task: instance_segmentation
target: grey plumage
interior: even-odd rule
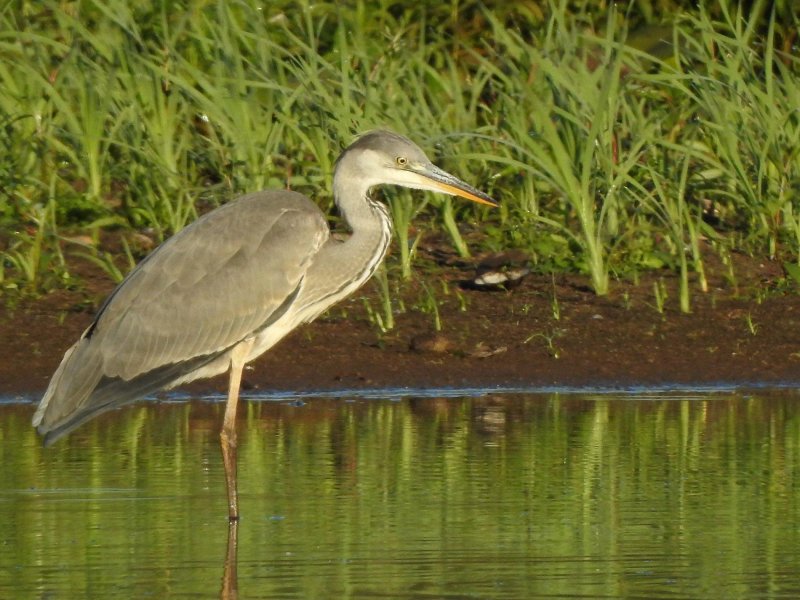
[[[291,191],[251,193],[206,215],[162,244],[135,268],[104,304],[90,327],[68,352],[50,384],[33,422],[51,443],[91,417],[155,391],[194,379],[197,371],[227,352],[231,347],[282,314],[286,300],[294,296],[311,259],[327,239],[327,226],[319,210],[307,198]]]
[[[340,156],[335,168],[333,184],[336,206],[353,232],[346,242],[332,240],[324,215],[310,199],[292,191],[268,191],[246,195],[205,215],[165,242],[138,265],[110,295],[85,333],[64,355],[32,420],[49,444],[96,415],[131,402],[160,389],[167,389],[188,381],[230,371],[230,387],[222,434],[231,519],[239,518],[235,486],[235,414],[242,368],[302,323],[307,322],[364,283],[382,261],[391,238],[391,222],[385,206],[369,197],[370,187],[387,184],[438,191],[495,206],[493,199],[433,165],[416,145],[398,134],[380,131],[363,135]]]

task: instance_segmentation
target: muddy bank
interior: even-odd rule
[[[724,280],[712,281],[709,293],[693,292],[691,315],[678,313],[676,281],[670,276],[662,278],[668,295],[663,314],[657,310],[652,279],[633,283],[616,282],[609,297],[596,298],[581,277],[531,274],[515,289],[488,292],[465,288],[458,283],[472,275],[469,265],[444,266],[448,292],[438,284],[435,292],[442,329],[437,335],[427,294],[417,285],[408,285],[393,330],[383,335],[369,318],[368,304],[378,311],[377,286],[371,284],[315,322],[295,332],[246,370],[244,386],[251,390],[328,390],[384,387],[503,386],[564,386],[705,385],[719,383],[738,385],[800,384],[800,304],[796,291],[786,286],[778,264],[759,264],[739,256],[736,285]],[[57,291],[40,299],[3,307],[0,316],[0,344],[4,356],[0,364],[0,396],[36,396],[42,392],[64,352],[90,322],[103,297],[114,287],[106,277],[89,269],[82,274],[84,284],[79,291]],[[193,384],[189,391],[212,392],[225,390],[224,377]]]

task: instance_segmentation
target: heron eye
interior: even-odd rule
[[[400,156],[396,158],[396,164],[401,167],[405,167],[408,163],[408,159],[406,157]]]

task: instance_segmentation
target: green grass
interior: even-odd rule
[[[38,293],[69,282],[68,262],[88,258],[113,266],[101,249],[85,250],[65,245],[58,231],[94,233],[103,228],[152,229],[163,240],[205,211],[249,190],[289,187],[308,194],[335,220],[330,180],[336,157],[358,132],[385,126],[415,138],[438,164],[502,200],[500,211],[415,192],[384,192],[396,221],[398,250],[390,259],[401,266],[387,271],[402,282],[411,279],[415,249],[425,233],[441,229],[461,256],[507,248],[525,249],[540,272],[584,272],[597,294],[607,294],[618,277],[668,269],[680,275],[679,308],[690,311],[692,291],[707,289],[709,263],[702,252],[718,252],[723,264],[733,250],[800,265],[800,64],[791,46],[799,15],[788,3],[754,3],[751,20],[733,2],[715,3],[713,11],[673,2],[662,15],[648,2],[633,5],[627,13],[588,8],[569,12],[564,1],[521,7],[466,2],[404,8],[382,0],[340,4],[203,0],[174,3],[90,2],[12,2],[0,11],[0,279],[4,293]],[[706,222],[704,210],[712,206],[719,221]],[[674,13],[674,23],[646,29]],[[383,282],[384,303],[396,285]],[[483,237],[464,235],[482,229]]]

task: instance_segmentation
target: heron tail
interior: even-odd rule
[[[178,363],[163,365],[129,379],[105,376],[102,372],[102,361],[95,355],[89,339],[83,338],[68,350],[53,377],[33,418],[33,424],[44,438],[44,445],[48,446],[89,420],[103,413],[136,401],[158,390],[171,387],[186,378],[186,374],[201,368],[220,356],[221,353],[200,356]]]

